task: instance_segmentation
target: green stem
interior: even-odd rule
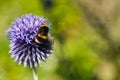
[[[37,72],[35,67],[32,68],[34,80],[38,80],[38,77]]]

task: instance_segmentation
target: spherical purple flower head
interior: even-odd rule
[[[16,62],[17,60],[19,65],[23,63],[25,67],[26,66],[35,67],[41,63],[41,60],[46,61],[46,59],[52,51],[53,44],[51,38],[49,34],[48,37],[45,42],[44,42],[40,44],[35,42],[35,38],[37,34],[39,27],[41,27],[42,24],[48,24],[44,18],[39,16],[35,16],[31,14],[27,14],[29,15],[26,15],[16,19],[12,24],[12,26],[7,30],[7,34],[10,40],[10,51],[9,51],[11,54],[12,58],[14,58]]]

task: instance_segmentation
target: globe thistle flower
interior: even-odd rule
[[[53,46],[53,43],[51,37],[49,33],[49,27],[50,27],[49,25],[44,18],[39,16],[35,16],[31,14],[27,14],[29,15],[20,16],[22,17],[16,19],[12,24],[12,25],[7,31],[7,35],[10,41],[10,46],[9,44],[10,49],[10,53],[12,58],[14,58],[14,60],[18,62],[19,66],[20,64],[24,64],[25,67],[28,66],[32,67],[30,68],[34,68],[38,65],[40,65],[41,61],[46,61],[46,59],[49,55],[50,54],[51,54]]]

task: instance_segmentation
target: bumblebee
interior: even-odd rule
[[[35,42],[39,44],[40,44],[46,41],[48,37],[48,35],[49,29],[47,24],[42,24],[39,28],[37,34],[35,38]]]

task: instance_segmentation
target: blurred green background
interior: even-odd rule
[[[39,78],[39,80],[120,80],[120,9],[119,11],[120,5],[120,0],[0,0],[0,80],[33,80],[32,72],[30,68],[24,68],[23,65],[19,66],[18,65],[10,56],[9,52],[9,41],[6,37],[6,32],[5,32],[10,26],[12,21],[18,17],[25,14],[31,13],[35,15],[43,16],[48,19],[48,21],[52,24],[51,33],[54,39],[54,50],[53,54],[49,57],[46,63],[43,62],[41,66],[37,67],[38,74]]]

